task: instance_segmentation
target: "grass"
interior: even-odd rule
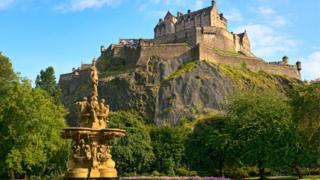
[[[282,176],[277,176],[273,177],[269,177],[266,179],[275,180],[298,180],[298,178],[296,177],[286,176],[280,177]],[[320,180],[320,176],[305,176],[301,179],[299,180]],[[251,178],[246,178],[243,180],[257,180],[260,178],[258,177],[255,177]]]
[[[209,65],[216,66],[218,67],[221,74],[232,79],[235,84],[237,89],[240,90],[244,90],[248,88],[248,87],[252,87],[254,89],[261,89],[280,90],[281,86],[274,76],[271,75],[262,71],[256,72],[254,72],[250,70],[244,65],[240,67],[232,67],[227,65],[219,64],[220,65],[207,61],[205,62],[209,64]]]
[[[218,48],[214,48],[213,51],[219,55],[225,56],[238,57],[244,57],[244,54],[243,53],[234,51],[230,51]]]
[[[162,80],[165,82],[171,81],[179,77],[180,77],[187,72],[189,72],[196,66],[197,62],[195,61],[191,61],[185,64],[182,64],[178,69],[178,70],[169,75],[166,79]]]

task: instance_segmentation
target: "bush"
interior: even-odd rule
[[[189,176],[198,176],[198,175],[197,171],[190,171],[189,174]]]
[[[158,171],[154,170],[151,174],[153,176],[160,176],[161,175]]]
[[[189,170],[183,167],[179,168],[176,170],[176,175],[183,176],[189,176],[190,175]]]
[[[242,167],[240,168],[226,168],[224,172],[226,173],[224,175],[227,177],[235,178],[236,179],[240,179],[244,178],[249,177],[249,172],[248,168]]]

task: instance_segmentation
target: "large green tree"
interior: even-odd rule
[[[295,169],[300,178],[301,176],[300,167],[319,167],[320,163],[320,82],[316,82],[312,83],[304,83],[296,84],[289,95],[290,95],[291,99],[290,103],[293,108],[293,118],[296,125],[297,132],[298,132],[295,151],[292,151],[289,166]]]
[[[227,128],[228,124],[227,118],[222,116],[218,116],[207,119],[201,121],[196,124],[194,129],[192,133],[188,139],[186,154],[189,163],[192,168],[197,170],[200,174],[216,175],[223,176],[223,170],[226,165],[236,164],[236,159],[233,152],[234,143],[229,133]]]
[[[46,91],[58,102],[61,95],[61,90],[56,81],[55,72],[54,73],[54,68],[51,66],[44,70],[41,70],[39,75],[37,75],[35,83],[36,84],[36,88],[40,88]]]
[[[8,90],[6,96],[1,100],[2,108],[0,112],[0,150],[0,158],[1,175],[5,177],[22,177],[34,175],[42,175],[46,170],[51,160],[60,149],[63,143],[59,136],[61,128],[65,126],[64,118],[66,112],[63,106],[55,104],[53,98],[49,96],[46,92],[40,89],[33,89],[30,82],[24,79],[22,82],[16,81],[9,84]]]
[[[293,122],[291,116],[292,111],[285,97],[270,91],[258,92],[256,91],[240,92],[234,96],[231,101],[228,114],[230,119],[229,123],[231,128],[232,136],[235,141],[239,142],[238,151],[242,161],[247,166],[258,166],[261,180],[265,178],[264,169],[268,167],[282,167],[287,164],[288,153],[293,149],[292,145],[295,140],[296,134]]]
[[[173,127],[167,126],[153,127],[150,134],[152,141],[152,145],[154,149],[154,152],[156,156],[155,167],[158,171],[170,175],[174,175],[176,170],[184,166],[185,158],[185,144],[187,136],[191,130],[183,125],[174,126]]]
[[[114,141],[112,150],[112,154],[117,166],[118,171],[123,175],[130,173],[139,174],[150,171],[151,165],[154,159],[154,154],[152,150],[151,141],[148,128],[145,126],[144,121],[141,116],[134,112],[118,111],[120,112],[116,112],[110,113],[109,119],[110,123],[110,127],[125,129],[126,133],[125,137]]]

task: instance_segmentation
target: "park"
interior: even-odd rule
[[[300,3],[252,1],[238,4],[230,1],[205,1],[197,0],[190,2],[170,1],[134,1],[130,4],[125,1],[84,0],[64,1],[60,4],[34,2],[27,5],[15,0],[0,2],[0,19],[8,25],[0,30],[0,179],[109,179],[130,180],[134,179],[157,180],[195,179],[204,180],[320,180],[320,61],[319,40],[298,32],[294,34],[310,43],[299,43],[289,36],[288,24],[284,23],[285,17],[294,20],[296,25],[303,22],[297,17],[287,16],[276,11],[279,6],[290,14]],[[102,45],[98,31],[121,37],[116,44],[111,37],[107,41],[110,45]],[[148,33],[137,27],[153,27],[152,38],[123,38],[122,33],[129,36],[139,34],[150,37]],[[13,45],[11,39],[19,38],[23,46],[28,36],[34,37],[22,48]],[[161,18],[154,22],[149,19],[159,18],[159,14],[144,16],[152,8],[161,10]],[[20,27],[22,13],[29,18],[30,26]],[[320,7],[319,3],[305,5],[312,15],[314,6]],[[85,24],[103,25],[108,28],[89,28]],[[77,68],[78,60],[67,60],[74,58],[85,58]],[[183,13],[180,8],[190,7],[194,8]],[[71,33],[72,25],[79,29]],[[310,55],[303,54],[310,50],[315,51]],[[125,29],[119,22],[127,22]],[[100,46],[90,44],[92,39]],[[67,23],[60,27],[57,22]],[[27,60],[38,57],[42,60]],[[261,25],[267,19],[269,24]],[[29,32],[28,27],[36,28]],[[162,12],[165,8],[173,10]],[[40,12],[44,17],[35,15]],[[220,13],[220,8],[227,13]],[[54,28],[47,22],[54,23]],[[132,18],[141,19],[135,22]],[[48,10],[49,5],[55,7]],[[234,8],[242,8],[240,12]]]

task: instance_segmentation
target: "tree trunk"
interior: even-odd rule
[[[223,177],[223,160],[220,160],[219,163],[219,176],[222,177]]]
[[[260,180],[262,180],[266,179],[265,173],[265,169],[264,164],[263,162],[259,162],[258,166],[259,170]]]
[[[15,179],[15,175],[13,170],[10,170],[9,175],[11,180],[12,178],[12,180]]]
[[[265,174],[265,169],[266,168],[263,167],[259,168],[259,170],[260,180],[262,180],[266,179]]]
[[[302,179],[302,176],[300,168],[296,165],[295,164],[291,164],[290,166],[289,164],[289,167],[294,169],[299,179]]]

